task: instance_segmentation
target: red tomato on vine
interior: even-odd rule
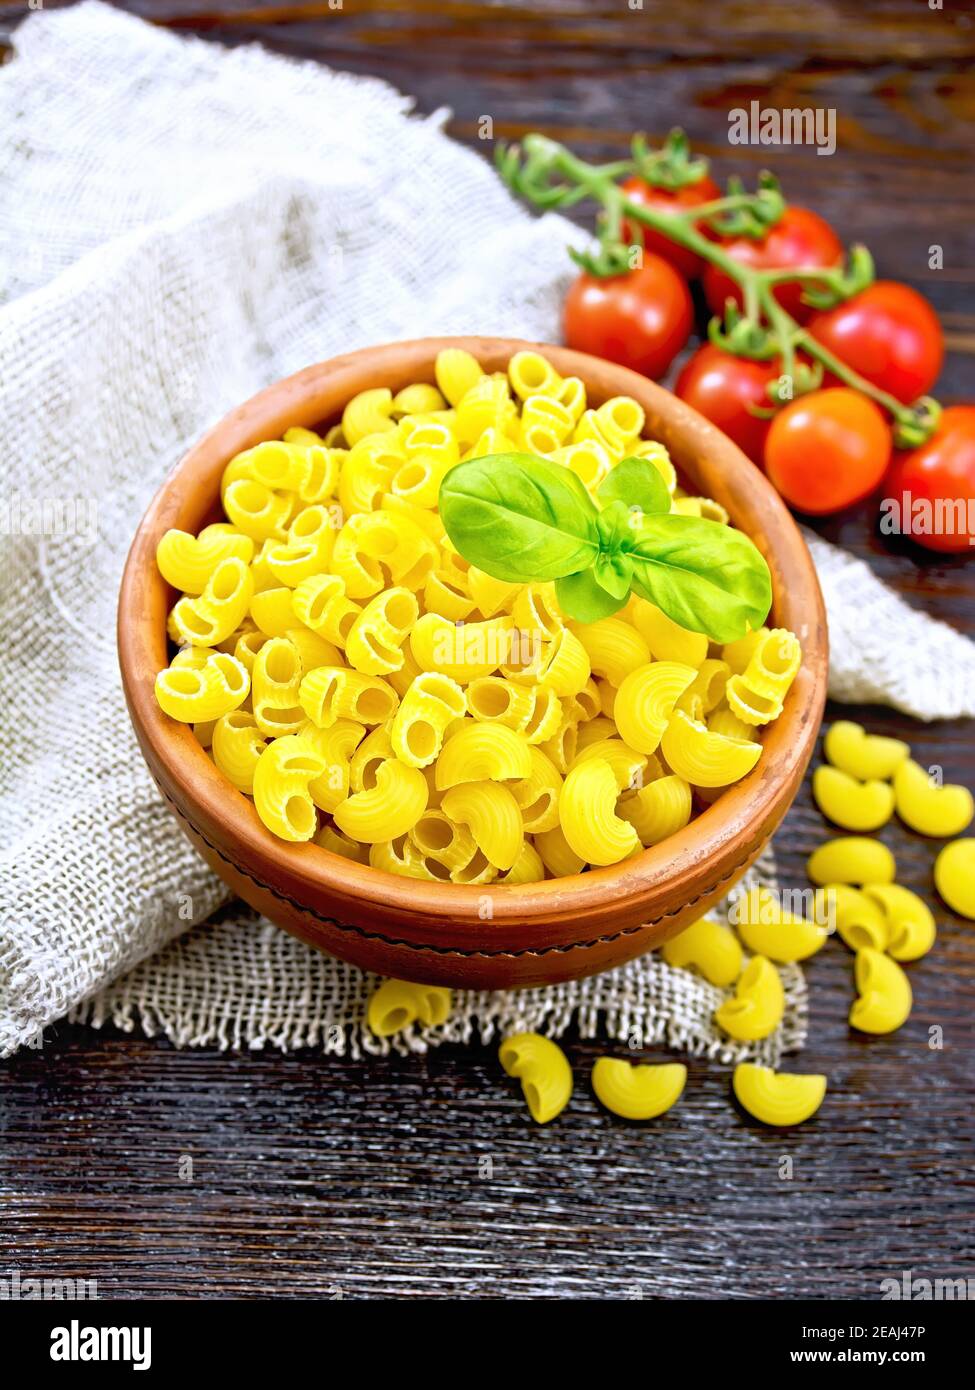
[[[964,405],[946,408],[933,435],[926,443],[913,450],[896,454],[886,485],[885,498],[896,500],[900,516],[900,529],[929,549],[945,553],[971,553],[975,545],[975,406]],[[934,520],[933,529],[926,523],[929,516]]]
[[[720,187],[706,175],[699,180],[673,190],[649,184],[637,176],[630,177],[621,184],[622,191],[631,201],[644,208],[667,213],[679,212],[702,205],[722,197]],[[694,278],[700,275],[704,265],[702,259],[693,252],[667,239],[664,235],[645,225],[623,219],[623,241],[639,244],[641,231],[645,250],[660,256],[667,261],[686,278]]]
[[[843,257],[843,246],[828,223],[813,211],[790,204],[777,224],[772,226],[764,237],[755,239],[739,235],[721,243],[722,249],[741,265],[755,269],[827,268],[839,264]],[[742,302],[740,290],[730,278],[715,265],[708,265],[703,278],[703,285],[708,304],[715,314],[723,314],[726,299],[732,298],[741,306]],[[815,310],[802,302],[802,284],[786,282],[776,288],[775,297],[798,322],[805,322]]]
[[[564,305],[564,335],[568,346],[609,360],[654,378],[661,377],[689,337],[693,320],[692,302],[686,282],[668,262],[655,255],[645,253],[641,267],[617,276],[602,278],[584,271],[571,286]]]
[[[890,427],[883,413],[874,402],[854,390],[843,387],[813,391],[792,401],[773,418],[764,449],[767,475],[784,498],[799,511],[819,515],[839,511],[871,494],[884,476],[890,460],[892,444]]]
[[[697,349],[684,365],[677,380],[675,393],[729,436],[756,464],[762,466],[764,445],[772,421],[752,413],[750,406],[769,409],[772,403],[765,388],[779,376],[778,360],[760,361],[729,354],[710,342]]]
[[[937,316],[927,300],[907,285],[890,281],[878,281],[832,310],[815,313],[808,322],[808,331],[834,355],[875,386],[908,404],[929,392],[940,373],[944,354],[943,334]]]

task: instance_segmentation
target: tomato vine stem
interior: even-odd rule
[[[728,195],[693,207],[671,210],[645,206],[628,197],[617,181],[631,175],[648,176],[663,186],[678,187],[706,174],[706,160],[690,161],[686,137],[675,130],[661,151],[651,151],[642,136],[634,137],[631,158],[600,165],[586,162],[557,141],[533,132],[519,146],[499,145],[496,161],[499,172],[512,191],[543,210],[561,211],[588,199],[599,205],[596,250],[568,253],[586,272],[599,277],[619,276],[639,267],[645,226],[722,271],[741,291],[742,310],[729,299],[724,320],[712,319],[708,337],[721,348],[736,355],[766,359],[779,357],[781,377],[767,388],[775,407],[821,385],[825,371],[876,403],[892,417],[895,444],[901,448],[917,447],[933,434],[942,408],[928,396],[908,406],[858,374],[823,345],[780,304],[773,291],[785,282],[802,284],[804,301],[825,310],[866,288],[874,279],[873,261],[866,247],[853,245],[843,266],[761,270],[741,264],[703,230],[759,238],[781,219],[787,205],[772,174],[762,173],[756,192],[746,192],[738,180],[730,180]],[[632,245],[623,238],[626,227],[637,230],[639,241]]]

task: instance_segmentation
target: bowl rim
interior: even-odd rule
[[[782,818],[800,783],[812,752],[825,704],[827,669],[826,614],[813,562],[794,520],[765,476],[726,436],[663,387],[627,369],[567,348],[512,338],[457,336],[405,340],[325,359],[273,384],[227,414],[184,454],[158,488],[134,535],[122,578],[118,608],[118,651],[123,686],[131,717],[154,778],[173,807],[218,855],[215,839],[232,840],[239,857],[234,863],[267,887],[285,879],[304,902],[380,903],[416,944],[451,940],[451,926],[479,922],[479,901],[490,896],[492,940],[501,926],[547,922],[571,946],[606,938],[582,936],[579,926],[593,913],[605,922],[613,904],[630,909],[619,917],[639,921],[639,906],[697,879],[702,861],[713,863],[716,882],[733,878]],[[339,413],[344,402],[367,385],[432,379],[432,361],[443,347],[463,347],[491,369],[521,349],[541,351],[562,375],[582,377],[594,402],[621,393],[638,399],[647,413],[646,431],[683,457],[677,465],[687,476],[702,467],[711,474],[707,490],[735,516],[745,510],[762,524],[746,529],[771,564],[775,625],[793,628],[803,645],[803,664],[778,719],[765,729],[763,755],[754,770],[674,835],[621,864],[531,884],[458,885],[407,878],[341,857],[313,844],[292,844],[274,837],[260,820],[252,803],[226,780],[188,726],[166,716],[154,699],[154,675],[169,662],[165,621],[171,591],[154,564],[157,541],[172,526],[196,532],[213,505],[223,465],[241,449],[280,435],[289,424],[321,423]],[[201,487],[201,474],[216,485]]]

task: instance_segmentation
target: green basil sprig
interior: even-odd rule
[[[613,614],[625,605],[632,590],[653,603],[678,624],[720,643],[736,640],[763,623],[771,605],[771,580],[766,562],[747,535],[717,522],[670,512],[671,499],[659,471],[644,459],[626,458],[610,471],[598,488],[598,509],[579,479],[566,467],[535,456],[511,453],[465,461],[452,468],[441,482],[439,513],[451,542],[467,561],[498,579],[516,583],[555,580],[558,602],[568,616],[587,623]]]

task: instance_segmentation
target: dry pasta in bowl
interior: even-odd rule
[[[503,370],[485,370],[471,352],[449,347],[436,356],[433,381],[359,391],[324,434],[299,425],[235,454],[222,470],[222,517],[197,535],[170,528],[157,544],[158,571],[181,595],[169,611],[168,636],[177,649],[154,683],[164,714],[190,726],[230,785],[251,799],[264,826],[282,841],[305,843],[399,876],[458,885],[521,885],[620,863],[678,832],[760,762],[763,729],[778,718],[804,658],[797,635],[766,623],[772,593],[764,560],[719,503],[684,491],[665,445],[647,436],[644,408],[626,394],[590,406],[582,379],[563,375],[538,351],[517,351]]]

